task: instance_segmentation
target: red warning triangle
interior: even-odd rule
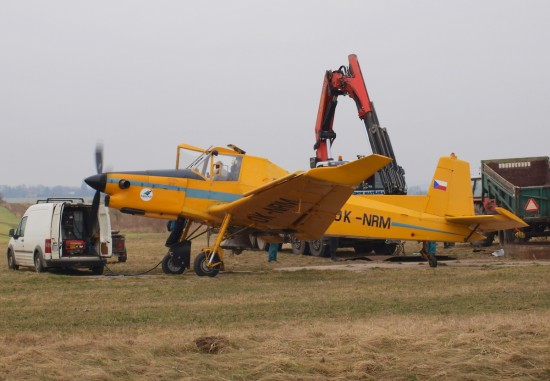
[[[539,210],[539,207],[535,200],[532,198],[528,200],[525,207],[525,211],[528,212],[534,212]]]

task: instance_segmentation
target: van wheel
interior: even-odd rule
[[[41,273],[45,271],[45,267],[43,265],[42,261],[41,254],[37,252],[34,256],[34,264],[35,270],[37,273]]]
[[[8,263],[8,268],[14,270],[18,270],[19,268],[20,267],[16,264],[13,252],[10,249],[8,252],[8,259],[7,257]]]

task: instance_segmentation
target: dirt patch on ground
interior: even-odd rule
[[[353,271],[358,272],[370,270],[378,268],[389,269],[424,269],[429,268],[428,263],[423,261],[419,262],[408,261],[402,262],[392,262],[381,260],[359,261],[352,261],[342,260],[329,265],[319,265],[284,267],[277,268],[276,271],[289,271],[312,270],[332,270]],[[550,261],[544,260],[517,260],[479,259],[463,259],[459,260],[453,260],[439,261],[438,266],[442,267],[457,268],[468,268],[507,267],[541,265],[550,265]]]

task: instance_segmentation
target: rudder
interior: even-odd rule
[[[470,216],[475,214],[474,209],[469,163],[458,159],[453,153],[449,156],[441,157],[428,190],[425,212],[440,216]]]

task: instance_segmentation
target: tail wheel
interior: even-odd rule
[[[182,274],[185,270],[185,265],[183,257],[178,255],[174,255],[171,251],[165,255],[162,261],[162,269],[165,274],[172,275],[177,275]]]
[[[8,260],[8,268],[14,270],[18,270],[19,268],[20,267],[16,264],[14,255],[12,251],[10,249],[8,252],[7,262]]]
[[[219,272],[221,267],[221,263],[219,257],[216,253],[212,254],[208,252],[203,251],[196,256],[194,263],[194,269],[195,273],[199,276],[204,276],[215,277]],[[208,266],[209,262],[216,265],[212,266]]]

